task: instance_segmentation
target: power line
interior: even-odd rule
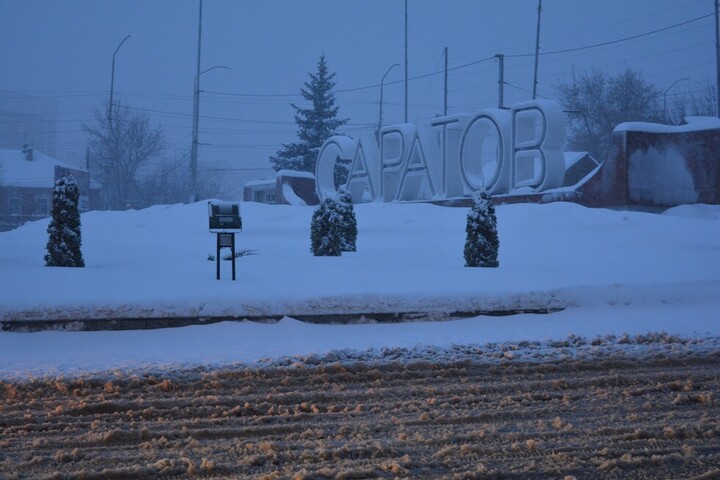
[[[228,117],[206,116],[201,115],[200,118],[207,120],[212,120],[234,122],[257,124],[282,125],[296,125],[296,122],[260,120],[252,119],[245,119]],[[193,116],[190,114],[181,113],[135,107],[125,106],[127,109],[140,111],[187,118]],[[365,127],[373,125],[369,123],[357,123],[359,124],[350,123],[346,125],[362,126]]]
[[[711,17],[715,14],[708,14],[699,17],[655,30],[623,38],[585,46],[546,52],[541,52],[540,55],[548,55],[580,51],[605,46],[635,39],[647,36],[689,24],[707,18]],[[525,54],[521,54],[507,55],[505,56],[514,58],[534,56],[536,53],[529,53]]]
[[[566,49],[544,52],[540,52],[539,55],[550,55],[580,51],[611,45],[648,36],[673,29],[693,23],[713,16],[715,14],[707,14],[692,19],[643,33],[599,43]],[[206,93],[225,96],[274,98],[275,97],[298,97],[302,95],[298,94],[249,94],[228,92],[208,91]],[[343,89],[338,89],[333,92],[336,94],[348,93],[378,88],[381,84],[374,84],[365,86]],[[454,71],[462,69],[494,59],[494,55],[453,67],[449,68],[448,71]],[[441,74],[444,72],[436,71],[429,73],[415,76],[408,79],[409,81],[413,81]],[[507,54],[506,57],[518,58],[534,56],[536,53],[528,53],[524,54]],[[405,80],[396,80],[398,81],[386,82],[386,86],[403,83]]]
[[[540,52],[541,56],[581,51],[616,44],[666,31],[696,22],[714,16],[712,13],[643,33],[604,42],[584,46],[545,52]],[[248,98],[261,98],[265,99],[280,98],[293,98],[302,97],[300,93],[288,94],[256,94],[229,92],[209,91],[203,90],[204,93],[215,95]],[[105,95],[107,93],[94,91],[60,92],[51,91],[47,92],[37,91],[31,91],[27,94],[36,93],[44,93],[46,97],[64,97]],[[119,94],[130,96],[180,100],[187,100],[189,96],[183,95],[172,95],[140,92],[136,93],[120,92]],[[493,55],[449,68],[449,72],[463,69],[492,60],[496,57]],[[351,93],[379,88],[381,84],[374,84],[364,86],[334,90],[335,94]],[[270,123],[293,124],[293,122],[273,122],[256,120],[230,119],[219,117],[204,117],[203,118],[234,121],[245,121],[253,123]],[[408,79],[410,82],[442,74],[441,70],[415,76]],[[189,114],[181,114],[148,109],[143,109],[132,107],[127,107],[137,110],[142,110],[154,113],[183,116],[192,116]],[[518,58],[535,56],[534,52],[523,54],[505,54],[506,58]],[[21,95],[3,98],[43,98],[42,96],[32,95]],[[386,86],[403,83],[402,80],[386,82]],[[1,94],[12,93],[17,93],[12,91],[0,90]],[[366,102],[371,105],[374,102]]]
[[[302,94],[249,94],[230,92],[206,91],[204,93],[226,96],[249,97],[300,97]],[[338,94],[354,92],[372,89],[381,87],[379,83],[366,86],[334,90],[333,93]],[[478,64],[494,59],[494,56],[490,56],[485,58],[447,69],[448,71],[452,71]],[[415,76],[408,79],[409,81],[413,81],[438,75],[443,74],[443,71],[436,71],[429,73]],[[404,80],[396,80],[398,81],[386,82],[385,86],[404,83]]]
[[[595,27],[577,31],[568,34],[545,37],[544,40],[547,41],[562,39],[579,35],[583,35],[589,32],[600,30],[606,30],[607,28],[627,23],[633,23],[637,20],[663,14],[672,11],[680,9],[686,9],[691,5],[708,2],[706,0],[695,0],[684,4],[675,6],[668,9],[656,11],[648,14],[633,17],[625,18],[619,21],[601,25]],[[492,51],[486,50],[485,51],[457,56],[456,58],[466,58],[489,54]],[[515,48],[524,47],[533,44],[530,42],[526,42],[518,44],[505,47],[506,52]]]

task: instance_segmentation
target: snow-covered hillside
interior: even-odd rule
[[[462,255],[466,210],[422,204],[365,204],[356,206],[359,231],[357,252],[337,257],[313,257],[309,250],[309,229],[312,207],[269,206],[251,203],[242,204],[244,231],[237,236],[238,247],[256,253],[237,259],[238,281],[230,281],[230,262],[222,262],[222,281],[215,280],[215,265],[207,256],[215,253],[215,236],[207,231],[207,205],[203,202],[191,205],[159,206],[140,211],[87,213],[82,215],[84,270],[43,267],[47,219],[0,235],[0,319],[89,318],[144,316],[295,315],[333,313],[388,313],[418,310],[440,314],[454,311],[541,308],[547,306],[566,309],[556,314],[489,317],[427,324],[326,326],[299,324],[288,319],[274,325],[235,323],[153,332],[84,332],[0,333],[0,354],[4,371],[73,369],[72,356],[86,356],[93,369],[143,363],[255,361],[266,356],[324,353],[329,349],[451,344],[564,337],[571,333],[587,336],[658,331],[687,335],[697,332],[718,335],[720,324],[720,206],[686,206],[661,214],[589,209],[574,204],[512,205],[497,207],[500,244],[499,269],[464,268]],[[33,357],[31,352],[50,348],[56,349]]]

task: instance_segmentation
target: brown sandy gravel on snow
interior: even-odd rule
[[[449,479],[511,478],[707,479],[720,477],[720,351],[681,358],[621,359],[610,361],[561,361],[541,364],[502,362],[492,365],[466,361],[442,364],[431,361],[304,365],[267,369],[196,370],[159,375],[119,373],[101,378],[32,380],[20,382],[0,382],[0,478],[48,478],[67,479],[172,477],[278,479],[444,478]]]

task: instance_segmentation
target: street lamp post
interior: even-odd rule
[[[193,120],[191,154],[191,188],[192,200],[193,202],[197,201],[197,166],[198,144],[199,109],[200,81],[200,75],[201,75],[217,68],[230,70],[230,67],[220,65],[216,65],[198,73],[195,77],[194,82]]]
[[[115,57],[118,51],[127,39],[128,39],[132,36],[128,34],[119,44],[115,50],[113,54],[112,60],[111,79],[110,92],[108,110],[108,117],[110,122],[112,122],[113,95],[114,89],[114,79],[115,61]]]
[[[670,89],[671,89],[677,84],[682,81],[685,81],[690,79],[684,77],[677,80],[664,90],[663,95],[663,108],[664,120],[667,124],[668,122],[667,105],[667,94]]]
[[[384,81],[386,77],[393,68],[400,65],[399,63],[395,63],[389,67],[385,73],[382,77],[380,87],[379,115],[378,130],[377,128],[378,134],[379,138],[379,132],[382,127],[383,105],[383,93]]]

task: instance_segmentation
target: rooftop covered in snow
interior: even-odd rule
[[[87,172],[86,170],[61,161],[35,150],[30,153],[22,150],[6,149],[0,149],[0,186],[52,188],[55,178],[55,166],[71,170]]]

